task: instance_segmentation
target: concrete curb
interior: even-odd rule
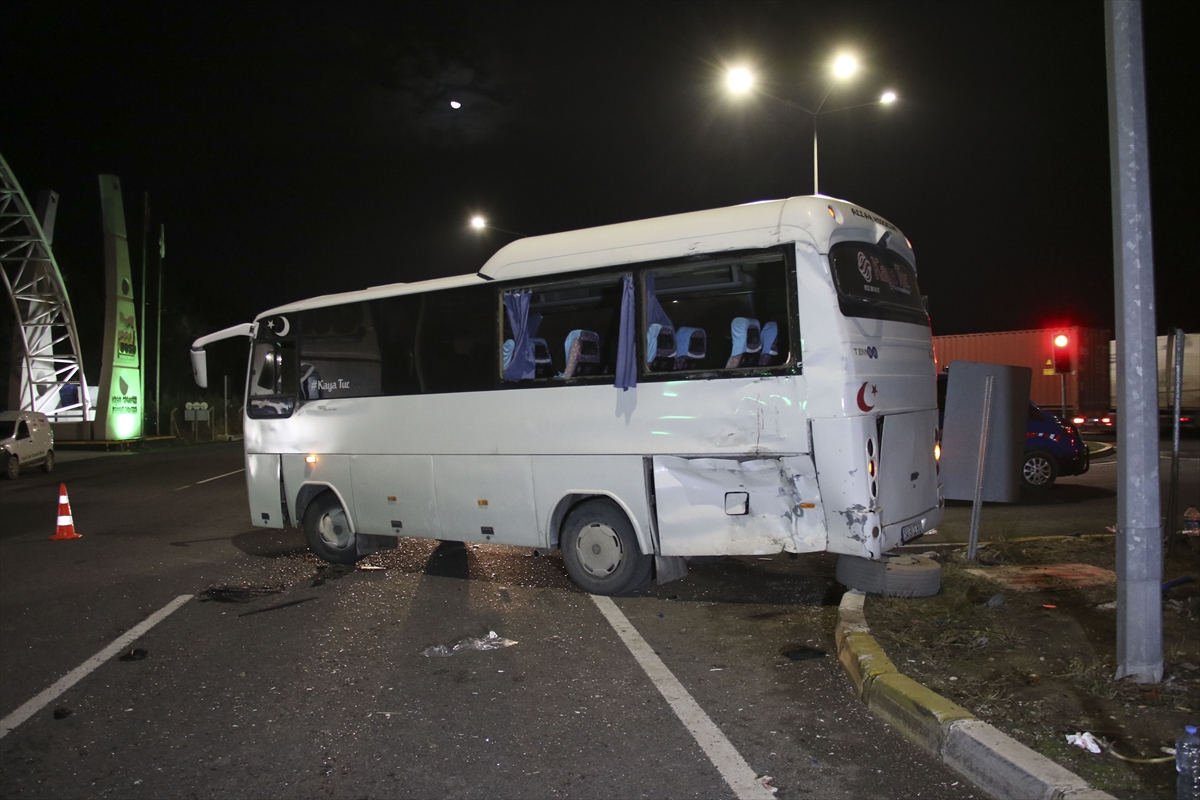
[[[864,614],[865,595],[852,590],[842,596],[835,633],[839,658],[861,701],[915,744],[944,762],[990,795],[1001,800],[1116,800],[1111,795],[1093,788],[1080,777],[977,718],[970,712],[900,673],[871,635]]]

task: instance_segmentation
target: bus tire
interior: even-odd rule
[[[1057,464],[1053,455],[1045,451],[1033,451],[1026,454],[1022,468],[1022,488],[1029,491],[1038,492],[1046,490],[1055,482],[1057,475]]]
[[[581,588],[592,594],[610,596],[626,593],[640,588],[650,579],[653,557],[641,553],[633,527],[623,511],[607,500],[595,499],[580,503],[570,511],[563,523],[560,536],[560,544],[565,565],[569,575]]]
[[[310,502],[305,511],[303,523],[306,542],[311,551],[323,560],[331,563],[348,565],[356,563],[359,559],[356,536],[351,530],[348,519],[336,495],[330,491],[324,491]]]
[[[866,593],[907,597],[924,597],[936,595],[940,589],[941,575],[941,564],[927,557],[904,554],[884,554],[879,560],[875,560],[841,554],[838,558],[836,569],[836,580],[843,585]]]

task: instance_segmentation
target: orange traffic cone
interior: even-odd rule
[[[72,515],[65,483],[61,483],[60,488],[59,503],[56,533],[48,539],[53,540],[61,540],[81,538],[81,535],[75,532]]]

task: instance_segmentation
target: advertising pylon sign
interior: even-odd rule
[[[109,441],[141,438],[143,417],[136,314],[120,181],[117,176],[99,175],[104,227],[104,245],[107,287],[104,346],[96,419],[98,431]]]

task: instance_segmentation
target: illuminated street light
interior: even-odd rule
[[[847,78],[857,70],[857,60],[852,56],[843,54],[835,60],[833,67],[834,75],[838,78]]]
[[[883,93],[877,101],[839,108],[828,111],[823,110],[824,104],[839,81],[848,78],[858,70],[858,63],[854,55],[842,54],[836,58],[831,66],[833,76],[815,111],[795,102],[772,94],[755,86],[754,77],[744,68],[731,69],[726,76],[726,82],[730,91],[735,94],[743,94],[753,89],[760,93],[803,111],[813,118],[813,193],[818,194],[818,153],[817,118],[822,115],[859,108],[870,105],[890,105],[898,99],[896,93],[890,90]]]
[[[521,233],[509,230],[488,224],[486,218],[481,215],[473,215],[469,223],[471,227],[477,230],[481,230],[486,229],[498,231],[504,233],[520,238],[526,237],[526,234]]]
[[[454,100],[450,101],[450,105],[452,109],[457,109],[461,108],[461,102]]]
[[[731,70],[728,74],[727,79],[730,90],[737,94],[743,93],[749,90],[753,85],[753,76],[746,69],[740,68]]]

